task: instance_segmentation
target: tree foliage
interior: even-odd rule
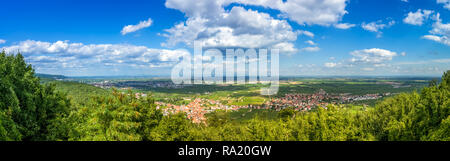
[[[144,140],[151,140],[152,129],[157,126],[162,118],[162,114],[160,110],[156,110],[156,107],[154,101],[151,97],[145,97],[137,98],[132,92],[124,93],[114,90],[112,96],[101,96],[93,98],[86,106],[83,106],[72,112],[69,118],[72,129],[70,133],[70,140],[97,140],[110,141],[125,140],[129,141]]]
[[[59,119],[67,116],[70,106],[70,102],[65,95],[55,91],[53,85],[41,85],[38,78],[34,76],[34,71],[31,66],[26,64],[23,56],[19,53],[15,55],[7,55],[4,51],[0,53],[0,112],[0,140],[37,140],[58,139],[59,136],[65,135],[63,131],[56,130]]]
[[[376,134],[378,140],[449,140],[450,134],[446,125],[450,112],[450,102],[449,98],[450,92],[449,88],[450,77],[449,70],[443,76],[440,84],[430,83],[430,86],[425,88],[419,93],[415,92],[410,94],[403,94],[386,100],[377,105],[374,111],[370,113],[372,120],[369,122],[373,125],[371,131]]]

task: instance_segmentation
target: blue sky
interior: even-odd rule
[[[280,48],[280,75],[319,75],[323,76],[342,75],[398,75],[439,76],[445,71],[450,69],[450,0],[316,0],[247,0],[212,1],[206,0],[129,0],[125,1],[113,0],[68,0],[60,1],[38,0],[0,1],[0,6],[4,6],[0,11],[0,47],[10,53],[20,51],[39,73],[60,74],[72,76],[150,75],[169,75],[171,69],[181,55],[192,53],[192,45],[194,40],[203,42],[205,47],[226,48],[234,47],[249,48]]]

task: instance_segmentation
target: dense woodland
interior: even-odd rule
[[[330,106],[310,112],[299,112],[289,109],[285,109],[277,113],[276,119],[265,119],[258,116],[253,117],[246,121],[237,123],[227,119],[226,113],[220,111],[210,114],[207,124],[194,124],[182,114],[163,116],[161,111],[157,110],[152,97],[136,98],[132,92],[123,93],[116,90],[104,91],[91,86],[73,83],[76,88],[69,89],[57,88],[59,83],[48,83],[42,84],[31,66],[26,64],[21,54],[11,55],[1,52],[0,60],[0,140],[21,140],[26,141],[49,140],[73,141],[86,140],[113,141],[117,140],[146,141],[222,140],[232,141],[236,140],[253,141],[291,140],[295,141],[324,140],[328,141],[341,140],[372,141],[416,140],[429,141],[441,140],[450,141],[450,135],[450,71],[445,72],[440,83],[434,81],[419,92],[405,93],[386,99],[372,107],[356,111],[343,106]]]

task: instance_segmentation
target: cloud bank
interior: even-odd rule
[[[252,6],[258,6],[280,11],[279,17],[285,18],[301,25],[317,25],[328,26],[336,24],[339,28],[351,28],[352,24],[337,24],[347,12],[345,8],[347,4],[347,0],[324,0],[320,1],[302,0],[291,0],[287,1],[279,0],[219,0],[215,1],[205,0],[166,0],[165,7],[178,10],[185,14],[187,20],[167,29],[163,35],[168,39],[162,46],[173,46],[180,44],[191,46],[194,40],[201,41],[204,47],[228,47],[259,48],[286,47],[279,50],[294,53],[301,50],[295,48],[293,42],[297,40],[297,36],[304,35],[314,38],[314,34],[308,31],[294,31],[286,19],[277,19],[266,13],[250,9],[247,9],[242,6],[230,6],[233,4],[238,4]],[[229,5],[231,9],[224,9]]]
[[[93,44],[71,43],[68,41],[47,42],[31,40],[27,40],[21,42],[16,45],[8,46],[2,48],[8,53],[16,53],[19,51],[26,59],[30,63],[40,69],[63,69],[67,68],[76,69],[93,69],[107,67],[113,67],[117,66],[124,67],[135,67],[145,69],[156,67],[167,67],[172,65],[178,61],[180,56],[190,54],[187,50],[182,50],[155,49],[142,46],[138,46],[126,44]]]

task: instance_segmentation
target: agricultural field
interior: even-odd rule
[[[287,94],[295,93],[312,94],[322,89],[328,93],[341,94],[348,94],[359,95],[381,93],[397,93],[417,91],[428,85],[428,82],[435,78],[427,77],[425,78],[362,78],[358,79],[354,78],[285,78],[281,80],[279,91],[276,96],[260,96],[260,89],[267,85],[255,84],[239,85],[235,84],[231,85],[187,85],[175,88],[170,86],[172,82],[168,79],[155,79],[151,78],[145,79],[140,79],[106,80],[98,79],[93,83],[91,79],[89,84],[97,85],[103,88],[108,88],[113,87],[126,90],[129,89],[138,92],[152,93],[155,99],[166,100],[172,100],[175,98],[202,98],[218,100],[229,100],[229,103],[238,105],[249,104],[260,104],[266,99],[274,97],[281,97]],[[111,82],[105,85],[105,84],[100,85],[97,83],[105,81]],[[164,84],[159,86],[153,85],[159,83]],[[85,81],[83,80],[74,80],[77,81]],[[140,84],[135,82],[141,82]]]

